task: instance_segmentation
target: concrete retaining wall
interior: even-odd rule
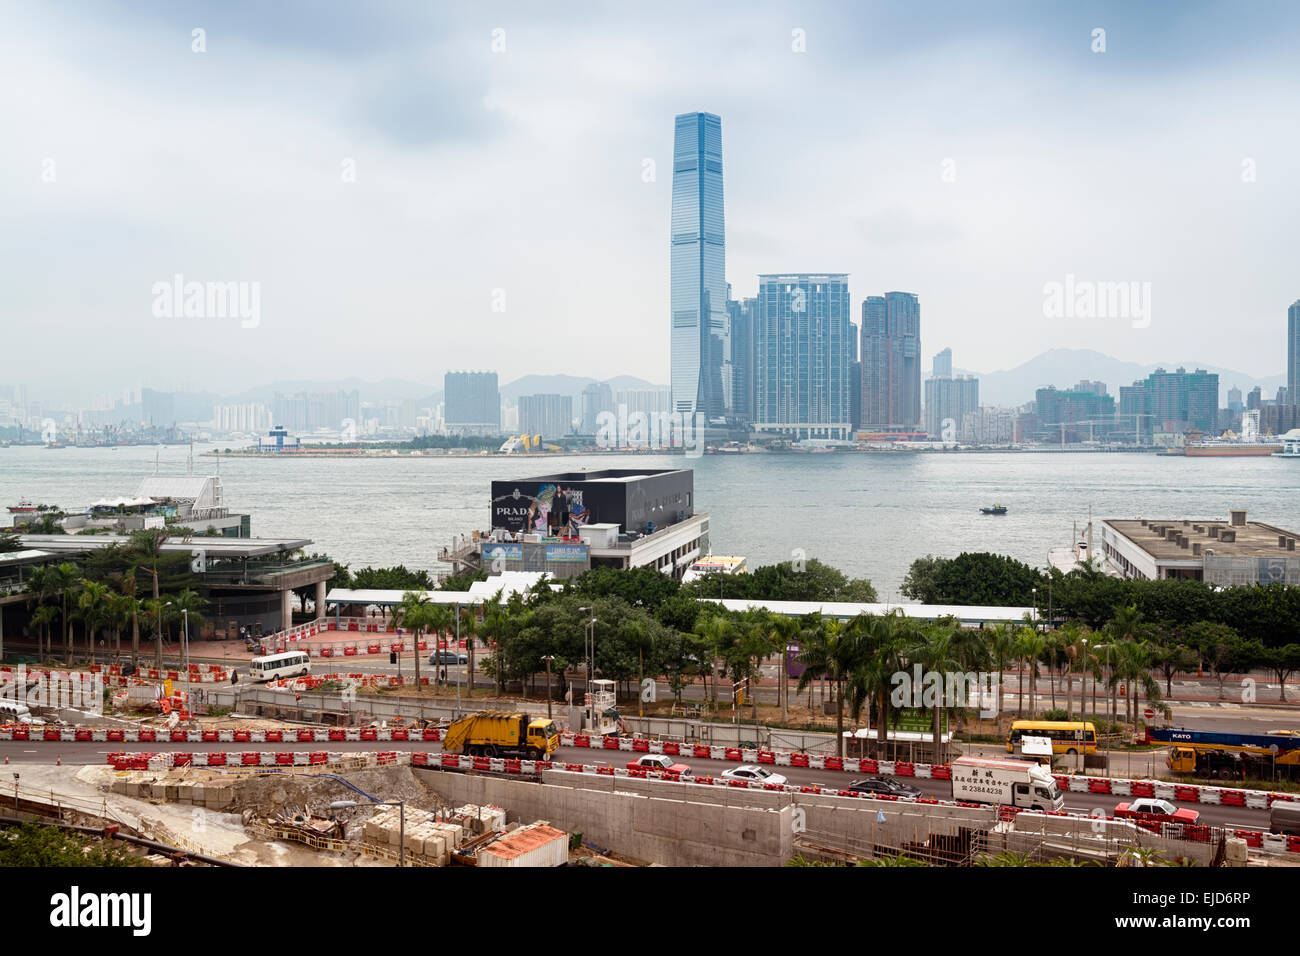
[[[559,829],[583,831],[584,840],[634,858],[670,866],[781,866],[792,854],[793,812],[787,795],[759,792],[750,794],[734,789],[684,797],[680,788],[656,781],[593,777],[562,772],[545,772],[541,783],[416,770],[422,781],[453,806],[464,803],[493,804],[508,808],[513,820],[546,820]],[[777,808],[775,799],[784,797],[787,805]]]

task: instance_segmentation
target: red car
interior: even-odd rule
[[[687,765],[673,762],[669,756],[661,754],[647,754],[627,764],[628,770],[642,770],[664,772],[669,772],[677,774],[689,774],[692,769]]]
[[[1154,829],[1162,823],[1195,824],[1199,821],[1200,811],[1177,807],[1166,800],[1154,798],[1139,798],[1130,802],[1119,804],[1115,810],[1115,817],[1133,819],[1138,825],[1148,829]]]

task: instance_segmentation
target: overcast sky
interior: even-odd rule
[[[0,210],[0,307],[5,335],[0,380],[81,399],[140,385],[233,392],[274,378],[403,377],[439,384],[446,368],[495,368],[505,381],[530,372],[669,379],[668,257],[673,115],[701,109],[722,115],[728,277],[737,295],[753,295],[758,272],[848,271],[856,321],[863,296],[901,289],[920,295],[924,357],[951,345],[958,368],[1007,369],[1050,347],[1088,347],[1140,363],[1212,362],[1262,376],[1283,372],[1287,306],[1300,296],[1300,74],[1295,56],[1300,7],[1282,3],[590,3],[0,3]],[[1150,320],[1046,317],[1044,284],[1076,280],[1151,283]],[[155,285],[184,280],[257,282],[260,310],[255,328],[237,316],[159,317]]]

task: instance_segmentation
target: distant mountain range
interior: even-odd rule
[[[1082,380],[1106,382],[1108,393],[1118,397],[1119,388],[1144,378],[1158,367],[1171,372],[1182,366],[1187,370],[1202,369],[1219,375],[1221,406],[1226,406],[1228,389],[1234,385],[1242,390],[1243,398],[1256,385],[1261,385],[1265,399],[1274,398],[1279,387],[1285,384],[1285,375],[1280,374],[1263,378],[1201,362],[1188,361],[1145,365],[1120,360],[1093,350],[1083,349],[1055,349],[1042,353],[1012,369],[984,373],[956,370],[957,374],[975,374],[979,379],[979,400],[982,405],[1018,406],[1032,400],[1038,388],[1053,385],[1060,389],[1069,388]]]
[[[1125,361],[1088,349],[1054,349],[1042,353],[1011,369],[985,372],[956,369],[957,374],[975,374],[979,379],[981,405],[1017,406],[1033,400],[1037,388],[1053,385],[1064,390],[1083,380],[1106,382],[1108,393],[1118,396],[1118,389],[1145,377],[1159,366],[1171,371],[1183,367],[1190,371],[1199,367],[1220,376],[1220,404],[1226,406],[1228,389],[1235,385],[1244,395],[1257,385],[1262,386],[1264,398],[1273,398],[1285,381],[1284,373],[1261,378],[1208,363],[1191,361],[1146,365]],[[422,406],[431,406],[444,399],[440,385],[396,378],[367,381],[350,376],[342,379],[286,380],[272,382],[235,395],[222,396],[210,393],[176,393],[178,420],[203,420],[211,413],[212,404],[260,402],[270,405],[277,392],[287,395],[357,390],[363,402],[387,402],[413,400]],[[503,399],[514,406],[524,394],[562,394],[574,398],[574,415],[579,414],[581,393],[585,386],[603,380],[614,390],[668,388],[635,376],[621,375],[603,379],[563,374],[550,375],[530,374],[499,386]]]
[[[394,378],[371,382],[351,377],[346,379],[277,381],[234,395],[219,399],[212,395],[214,403],[225,404],[255,402],[270,404],[277,392],[290,397],[299,393],[323,393],[358,390],[362,402],[384,402],[414,400],[422,404],[433,405],[443,400],[443,388],[430,384]],[[517,404],[520,396],[536,394],[560,394],[574,398],[576,415],[582,390],[588,385],[603,380],[614,390],[667,388],[636,377],[624,375],[603,379],[566,375],[542,375],[530,374],[500,386],[502,397],[511,404]]]

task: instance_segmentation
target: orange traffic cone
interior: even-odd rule
[[[61,766],[61,754],[57,756],[56,762],[56,766]]]
[[[6,754],[4,762],[7,766],[10,762],[8,757],[7,754]]]

